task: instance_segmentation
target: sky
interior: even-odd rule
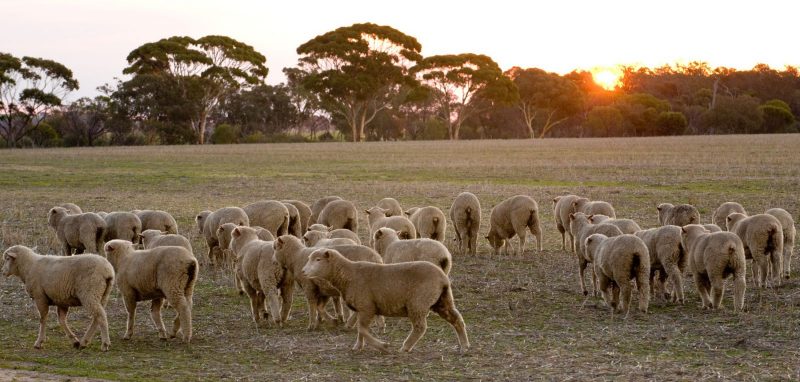
[[[141,44],[176,35],[199,37],[212,34],[226,35],[253,46],[266,57],[270,72],[267,81],[273,84],[285,81],[281,69],[297,64],[296,47],[314,37],[341,26],[364,22],[389,25],[419,40],[424,55],[475,53],[490,55],[504,70],[513,66],[536,67],[563,74],[573,70],[624,65],[658,66],[675,62],[705,61],[712,65],[748,69],[761,62],[780,69],[787,65],[800,65],[796,17],[800,12],[800,1],[728,1],[700,0],[687,1],[567,0],[530,1],[518,0],[465,1],[409,0],[394,1],[330,0],[283,1],[207,0],[0,0],[3,15],[0,24],[0,50],[20,57],[25,55],[54,59],[72,69],[81,87],[67,99],[98,95],[96,88],[121,76],[127,54]]]

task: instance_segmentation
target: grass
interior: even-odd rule
[[[488,210],[499,201],[514,194],[529,194],[540,203],[544,232],[544,252],[528,250],[523,257],[491,257],[486,241],[481,239],[478,257],[455,256],[452,277],[457,304],[467,324],[473,347],[465,356],[457,353],[455,334],[442,319],[430,315],[428,331],[412,354],[349,351],[356,334],[338,327],[308,333],[304,298],[298,295],[287,327],[257,327],[250,321],[248,300],[234,293],[229,275],[203,268],[195,299],[195,339],[189,347],[176,340],[160,342],[149,321],[147,304],[139,308],[134,340],[122,341],[126,313],[116,292],[108,306],[112,335],[112,351],[100,353],[98,339],[85,351],[74,351],[58,327],[54,309],[48,321],[48,340],[41,352],[32,348],[39,319],[19,280],[0,278],[0,366],[60,375],[118,380],[289,379],[351,380],[488,379],[661,379],[800,379],[800,309],[798,274],[777,290],[747,289],[745,313],[733,314],[729,290],[722,311],[702,311],[693,283],[686,285],[688,303],[682,307],[655,301],[648,316],[632,313],[628,321],[610,315],[600,300],[579,295],[575,256],[560,250],[560,236],[552,223],[551,198],[569,191],[613,203],[619,216],[633,218],[646,228],[657,225],[656,204],[663,202],[696,204],[707,223],[715,207],[727,200],[739,201],[752,213],[780,206],[795,214],[800,210],[800,135],[564,140],[299,144],[18,150],[0,150],[0,251],[13,244],[24,244],[52,254],[59,246],[46,225],[46,211],[55,204],[71,200],[89,211],[152,208],[170,210],[204,262],[206,249],[193,226],[193,217],[200,210],[247,203],[264,198],[312,200],[335,193],[367,208],[386,196],[396,197],[403,206],[435,205],[447,211],[454,196],[465,189],[478,195],[485,210],[482,232],[488,231]],[[378,335],[398,349],[410,329],[406,320],[389,319],[387,333]],[[70,321],[78,333],[88,324],[83,309],[74,309]],[[366,240],[366,221],[362,218],[361,237]]]

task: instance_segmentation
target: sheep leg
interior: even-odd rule
[[[128,295],[126,294],[123,299],[124,300],[124,304],[128,314],[127,317],[126,332],[122,339],[128,340],[132,338],[135,320],[136,310],[136,301],[132,295]]]
[[[318,314],[318,309],[317,305],[318,305],[317,297],[310,293],[309,294],[307,290],[311,288],[306,288],[307,292],[306,294],[307,300],[307,305],[309,318],[309,322],[306,330],[313,330],[317,328]]]
[[[102,305],[96,304],[92,304],[86,307],[91,314],[92,318],[90,324],[79,344],[75,344],[75,347],[82,349],[88,346],[99,326],[107,327],[107,323],[104,309],[103,309]],[[107,337],[102,339],[101,350],[106,351],[110,345],[110,341]],[[101,337],[103,337],[102,330],[101,331]]]
[[[345,327],[348,328],[354,328],[357,323],[357,312],[354,312],[349,318],[346,323]]]
[[[586,260],[581,257],[579,257],[579,280],[581,289],[584,296],[588,296],[588,292],[585,283],[585,271],[588,264]]]
[[[373,336],[370,332],[369,327],[374,316],[374,313],[370,311],[358,311],[358,332],[361,337],[361,340],[364,341],[371,346],[383,352],[388,352],[388,343],[379,340]]]
[[[63,244],[64,257],[65,256],[71,256],[72,254],[72,247],[65,241]]]
[[[177,315],[171,336],[175,338],[179,330],[183,333],[183,339],[186,343],[190,343],[192,335],[192,330],[191,311],[190,300],[186,296],[182,296],[174,296],[170,299],[173,306],[177,312]]]
[[[558,230],[562,237],[562,250],[566,250],[566,231],[563,226],[559,224],[560,225],[557,225]]]
[[[68,338],[72,340],[74,347],[78,347],[80,343],[77,337],[68,325],[67,321],[67,317],[69,308],[65,306],[64,307],[58,306],[58,317],[59,323]]]
[[[610,289],[611,285],[610,283],[610,279],[600,272],[598,275],[598,287],[601,293],[603,299],[611,309],[612,313],[615,308],[613,297]]]
[[[458,340],[460,351],[463,352],[469,349],[470,345],[463,318],[460,313],[456,308],[451,295],[449,295],[440,300],[440,304],[434,305],[431,309],[448,322],[452,326],[456,333]]]
[[[632,291],[632,287],[630,281],[624,281],[621,283],[619,283],[620,304],[618,305],[620,313],[625,313],[625,318],[627,319],[630,309],[631,297]]]
[[[36,299],[36,306],[38,310],[40,317],[40,323],[38,335],[33,348],[41,349],[44,342],[46,338],[46,319],[49,311],[49,307],[46,298]]]
[[[783,260],[782,256],[783,254],[774,249],[770,255],[771,263],[772,267],[771,272],[772,270],[772,278],[777,286],[782,285],[782,277],[781,273],[783,268],[782,260]]]
[[[288,282],[284,282],[280,289],[281,296],[282,302],[280,316],[280,322],[282,323],[287,321],[291,310],[293,299],[293,292],[294,284],[293,280]]]
[[[517,234],[519,238],[519,244],[518,249],[516,255],[520,256],[524,255],[524,249],[526,241],[527,235],[523,230],[522,234],[518,233]]]
[[[793,247],[794,243],[789,241],[785,240],[784,245],[783,261],[784,267],[784,276],[786,279],[790,279],[791,269],[791,262],[793,255]]]
[[[259,300],[258,292],[254,289],[249,286],[245,286],[245,290],[250,300],[250,304],[252,317],[254,322],[257,323],[260,321],[261,315],[261,311],[258,300]]]
[[[151,308],[150,310],[151,318],[158,332],[160,340],[167,340],[166,329],[162,319],[161,309],[163,305],[164,300],[160,298],[156,298],[151,301]]]
[[[707,276],[698,274],[700,273],[695,270],[694,279],[695,283],[702,301],[703,308],[708,308],[712,307],[709,295],[710,284]]]
[[[714,309],[720,309],[722,300],[724,293],[724,279],[720,275],[716,275],[711,277],[710,284],[711,282],[712,300],[712,305]]]
[[[427,329],[427,325],[426,314],[421,314],[417,313],[415,314],[409,314],[409,318],[411,322],[412,328],[410,333],[404,342],[401,348],[401,351],[406,352],[410,352],[418,341],[423,336]]]
[[[99,319],[99,323],[98,325],[100,329],[101,339],[101,351],[108,351],[111,343],[110,339],[108,323],[107,314],[105,309],[102,305],[95,307],[95,313]]]
[[[668,274],[665,269],[661,269],[658,273],[658,277],[657,293],[660,297],[658,297],[664,300],[667,301],[672,297],[668,292],[667,294],[666,288],[667,278]],[[651,288],[652,290],[652,285]]]
[[[769,287],[768,281],[769,261],[764,254],[758,258],[758,270],[759,286],[766,288]]]
[[[269,314],[271,317],[273,323],[279,325],[282,323],[281,318],[281,303],[279,295],[280,291],[275,288],[265,290],[263,298],[269,310]]]
[[[685,299],[683,287],[683,277],[682,273],[676,264],[671,264],[666,267],[666,272],[673,287],[673,291],[672,292],[675,297],[673,301],[681,302],[679,303],[684,305]]]

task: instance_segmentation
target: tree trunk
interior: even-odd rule
[[[198,142],[202,146],[205,142],[205,135],[207,124],[207,119],[204,113],[200,116],[198,129],[199,133]]]
[[[453,125],[452,132],[451,140],[459,140],[459,134],[461,125],[461,121],[455,121],[457,122]]]

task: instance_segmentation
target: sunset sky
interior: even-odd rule
[[[0,0],[3,15],[0,27],[0,49],[18,56],[29,55],[54,59],[71,67],[82,87],[68,98],[96,95],[95,88],[120,76],[128,53],[141,44],[175,35],[198,37],[210,34],[227,35],[253,46],[267,57],[270,72],[268,83],[283,82],[282,67],[296,65],[296,47],[317,35],[339,27],[359,22],[371,22],[392,26],[418,39],[423,47],[423,55],[471,52],[490,55],[504,70],[512,66],[537,67],[560,73],[574,70],[630,64],[651,66],[696,60],[707,61],[711,65],[748,69],[760,61],[778,69],[786,65],[800,65],[796,16],[800,13],[800,3],[793,1],[540,1],[393,1],[389,2],[352,0],[326,1],[228,1],[72,0],[68,1],[24,0]]]

